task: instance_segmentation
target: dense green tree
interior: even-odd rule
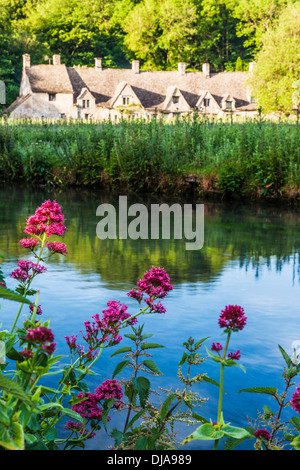
[[[300,76],[300,56],[299,52],[300,36],[300,2],[290,4],[283,10],[276,23],[262,38],[262,48],[257,56],[257,64],[251,82],[253,89],[258,101],[264,112],[274,112],[279,111],[289,114],[293,106],[292,98],[294,91],[293,84]]]

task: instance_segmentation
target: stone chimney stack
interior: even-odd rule
[[[210,77],[210,64],[208,63],[203,63],[202,66],[202,71],[205,77],[208,78]]]
[[[96,58],[94,59],[95,63],[95,70],[98,71],[102,71],[102,58]]]
[[[53,55],[53,65],[60,65],[61,63],[61,58],[59,54],[55,54],[57,55]]]
[[[132,71],[137,74],[139,73],[140,69],[140,61],[138,60],[134,60],[132,63]]]
[[[29,68],[31,65],[30,60],[30,56],[29,54],[25,54],[21,57],[23,57],[23,68]]]
[[[182,75],[186,74],[185,73],[186,67],[186,63],[182,62],[179,62],[178,65],[178,72]]]

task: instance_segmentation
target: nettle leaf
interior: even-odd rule
[[[153,343],[145,343],[147,344],[142,344],[141,347],[142,350],[158,348],[165,348],[165,346],[159,344]]]
[[[296,450],[300,450],[300,437],[299,435],[295,437],[291,443],[291,444],[295,449]]]
[[[224,450],[232,450],[242,442],[247,439],[252,438],[254,438],[254,429],[250,428],[243,428],[248,432],[248,436],[243,437],[238,439],[238,438],[231,437],[227,437],[226,441],[224,445]]]
[[[169,410],[170,405],[174,400],[176,397],[176,395],[172,393],[173,394],[168,395],[168,396],[162,406],[160,414],[162,420],[164,420]]]
[[[257,393],[268,394],[274,396],[276,395],[278,390],[274,387],[255,387],[251,388],[247,388],[239,390],[237,393],[245,392],[252,393]]]
[[[125,431],[126,431],[130,428],[131,428],[135,421],[136,422],[146,411],[146,409],[143,409],[141,410],[134,415],[134,416],[127,425]]]
[[[133,384],[134,388],[138,393],[140,404],[143,409],[146,405],[146,403],[149,396],[150,390],[150,381],[145,377],[138,377],[132,379]]]
[[[159,375],[163,375],[163,374],[159,369],[156,364],[153,360],[144,360],[142,363],[150,370],[155,373]]]
[[[128,365],[130,361],[128,360],[124,360],[126,361],[121,361],[121,362],[117,364],[114,370],[112,377],[113,378],[117,375]]]

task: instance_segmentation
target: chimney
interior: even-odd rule
[[[60,65],[61,61],[60,59],[60,55],[58,54],[54,55],[53,56],[53,65]]]
[[[208,78],[209,78],[210,74],[210,64],[208,63],[203,63],[202,66],[202,71],[205,77]]]
[[[25,54],[21,57],[23,57],[23,68],[29,68],[31,65],[30,60],[30,56],[29,54]]]
[[[97,71],[101,71],[102,69],[102,58],[96,58],[94,59],[95,63],[95,70]]]
[[[253,72],[253,70],[254,70],[256,66],[256,62],[250,62],[249,65],[249,72]]]
[[[187,64],[183,62],[179,62],[178,65],[178,72],[182,75],[186,74],[185,73],[186,65]]]
[[[139,73],[140,63],[140,61],[138,60],[134,60],[132,63],[132,71],[137,74]]]

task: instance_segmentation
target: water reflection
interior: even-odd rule
[[[25,236],[23,232],[25,221],[45,199],[56,199],[61,205],[66,218],[67,231],[63,240],[68,245],[69,256],[65,259],[59,259],[60,263],[71,263],[75,269],[85,273],[98,273],[107,286],[116,287],[120,282],[131,285],[152,265],[164,266],[170,273],[174,282],[179,284],[185,282],[191,284],[201,282],[208,285],[216,281],[228,264],[233,261],[246,269],[254,269],[255,276],[259,277],[262,266],[269,266],[271,258],[275,258],[275,269],[280,271],[285,263],[293,263],[294,281],[299,275],[299,257],[300,235],[298,230],[300,219],[299,210],[267,206],[263,207],[253,204],[205,203],[205,215],[204,246],[201,250],[187,251],[185,247],[186,240],[139,240],[122,239],[110,240],[98,240],[96,233],[96,227],[99,220],[96,216],[96,210],[99,204],[109,203],[117,207],[119,194],[108,193],[87,189],[52,190],[48,188],[29,190],[12,186],[0,188],[0,251],[8,258],[17,258],[24,255],[24,249],[15,241]],[[149,207],[151,203],[168,202],[171,206],[175,201],[132,195],[128,195],[128,204],[143,203]],[[55,264],[59,261],[52,259]]]

